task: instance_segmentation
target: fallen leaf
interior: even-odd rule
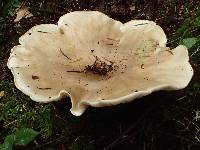
[[[3,92],[2,90],[0,93],[0,98],[2,98],[5,94],[4,90]]]
[[[33,16],[33,14],[29,12],[27,7],[23,7],[25,8],[22,8],[18,10],[17,9],[16,15],[17,15],[14,21],[14,22],[18,22],[22,19],[24,18],[28,18]]]

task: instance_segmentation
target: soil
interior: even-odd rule
[[[170,92],[157,92],[155,93],[127,104],[103,108],[90,108],[80,117],[74,117],[70,114],[69,110],[71,106],[70,102],[67,98],[53,104],[55,108],[54,126],[55,130],[53,136],[49,138],[40,138],[37,143],[27,147],[21,147],[15,149],[44,149],[49,148],[54,149],[65,150],[70,149],[73,143],[84,142],[89,145],[78,145],[80,150],[86,150],[91,145],[98,150],[113,150],[117,149],[132,150],[177,150],[181,149],[188,150],[199,150],[200,142],[194,139],[194,135],[198,137],[199,133],[191,122],[195,116],[194,111],[200,103],[196,100],[200,98],[199,94],[195,97],[196,101],[193,101],[193,96],[187,93],[195,82],[199,79],[195,76],[192,81],[187,90],[174,91]],[[29,29],[35,25],[46,23],[56,23],[61,15],[76,10],[95,10],[100,11],[115,19],[124,23],[133,19],[146,19],[154,21],[164,29],[168,37],[172,37],[179,26],[184,21],[183,12],[183,8],[186,0],[135,0],[74,0],[24,0],[22,4],[28,7],[33,16],[29,18],[23,19],[18,23],[14,23],[15,16],[9,17],[3,27],[3,31],[4,39],[1,44],[3,46],[0,58],[0,80],[7,80],[12,82],[13,78],[6,64],[11,48],[18,43],[17,39]],[[191,0],[187,3],[194,8],[199,3],[198,0]],[[177,46],[177,43],[169,41],[168,46],[172,47]],[[59,125],[60,117],[66,125],[65,127]],[[195,15],[193,11],[189,13],[191,16]],[[67,127],[68,134],[64,134]],[[198,69],[194,63],[194,69]],[[103,70],[103,74],[108,73]],[[111,68],[104,66],[109,70]]]

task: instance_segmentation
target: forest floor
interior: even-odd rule
[[[126,0],[51,0],[22,0],[24,1],[12,0],[8,1],[3,0],[0,11],[1,16],[0,19],[0,144],[4,142],[5,138],[10,134],[15,132],[21,128],[31,128],[41,133],[40,135],[28,145],[24,146],[15,145],[13,149],[20,150],[102,150],[161,150],[199,150],[200,146],[200,42],[200,2],[196,0]],[[168,38],[168,47],[173,48],[182,43],[187,45],[189,49],[190,62],[194,70],[194,76],[188,87],[182,90],[176,91],[165,91],[157,92],[129,103],[105,108],[89,108],[82,116],[78,117],[73,116],[70,112],[71,103],[69,98],[65,98],[60,101],[47,104],[41,104],[34,102],[15,87],[12,75],[6,64],[12,47],[18,44],[18,38],[35,25],[46,23],[56,23],[60,16],[69,12],[78,10],[96,10],[104,13],[111,17],[124,23],[133,19],[145,19],[154,21],[163,28]],[[26,6],[33,15],[32,17],[24,18],[18,22],[13,22],[16,16],[13,11],[16,5],[22,6]]]

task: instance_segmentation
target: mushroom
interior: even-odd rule
[[[160,90],[178,90],[186,87],[193,76],[193,70],[189,63],[189,58],[187,48],[181,45],[171,50],[166,46],[167,39],[162,28],[152,21],[142,20],[133,20],[124,24],[110,18],[104,14],[97,11],[74,11],[59,18],[58,25],[50,24],[43,24],[35,26],[19,38],[20,45],[14,46],[11,51],[7,66],[10,68],[14,76],[14,80],[16,87],[29,96],[33,100],[39,102],[47,102],[56,101],[66,96],[70,96],[72,105],[71,111],[73,115],[79,116],[90,106],[97,107],[101,107],[125,103]]]

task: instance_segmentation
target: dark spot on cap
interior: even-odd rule
[[[91,51],[92,52],[94,52],[93,48]]]
[[[45,88],[37,87],[38,89],[43,90],[49,90],[53,88],[49,88],[47,87]]]
[[[31,33],[27,33],[30,35],[31,35]]]
[[[39,77],[34,75],[32,75],[32,79],[34,80],[39,79]]]
[[[37,32],[43,33],[47,33],[49,32],[43,31],[38,31]]]
[[[60,31],[60,34],[64,34],[64,33],[63,29],[58,30]]]
[[[149,23],[142,23],[138,24],[134,25],[134,26],[138,26],[147,24]]]
[[[144,64],[141,64],[141,69],[144,69]]]
[[[108,43],[105,45],[115,45],[112,43]]]

